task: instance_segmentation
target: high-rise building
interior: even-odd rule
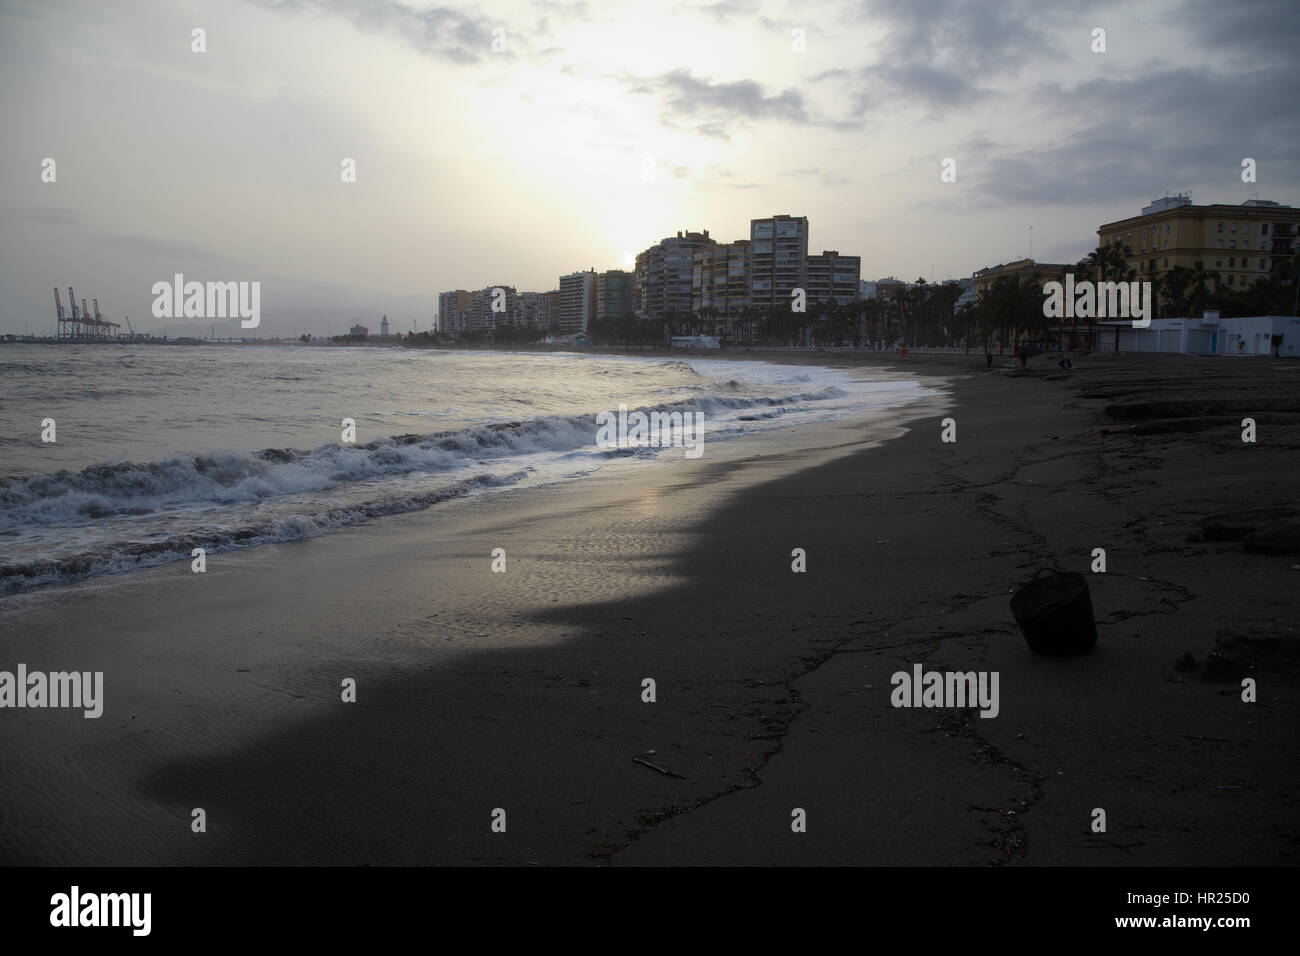
[[[470,306],[470,293],[466,290],[456,290],[438,294],[438,332],[448,335],[458,335],[466,331]]]
[[[516,310],[512,318],[513,325],[517,328],[539,328],[539,306],[541,294],[534,292],[520,292],[517,297],[516,304]]]
[[[559,298],[560,294],[558,289],[539,293],[537,316],[538,327],[548,333],[559,330]]]
[[[858,256],[844,256],[832,249],[819,255],[808,256],[806,267],[806,303],[811,312],[812,306],[828,302],[839,304],[848,304],[860,298],[860,284],[861,261]]]
[[[630,314],[633,310],[633,293],[634,277],[632,273],[615,269],[598,274],[595,279],[596,300],[595,309],[595,319],[614,319]]]
[[[750,246],[750,304],[763,308],[782,307],[792,301],[792,290],[806,287],[808,239],[808,218],[782,214],[767,218],[751,220]]]
[[[704,309],[716,310],[718,316],[733,316],[749,305],[750,261],[750,240],[742,239],[729,243],[712,243],[701,248],[693,257],[692,310],[698,313]]]
[[[508,325],[518,309],[517,292],[513,286],[495,285],[471,293],[466,332],[492,336],[498,324]]]
[[[693,257],[701,248],[714,244],[705,230],[699,233],[679,231],[675,237],[668,237],[638,255],[636,259],[634,286],[634,309],[639,317],[658,320],[671,313],[689,313],[692,308]]]
[[[560,334],[567,335],[586,331],[595,311],[595,273],[593,269],[583,272],[577,272],[562,276],[559,280],[558,315]]]
[[[1099,244],[1117,240],[1131,248],[1128,265],[1137,272],[1138,278],[1148,280],[1175,267],[1193,268],[1199,260],[1206,270],[1220,272],[1220,281],[1232,289],[1248,288],[1259,279],[1269,277],[1296,252],[1297,231],[1300,226],[1300,209],[1266,200],[1248,200],[1239,205],[1223,204],[1193,205],[1190,198],[1182,195],[1158,199],[1143,209],[1138,216],[1101,225],[1098,229]]]

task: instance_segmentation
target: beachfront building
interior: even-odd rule
[[[660,320],[670,313],[690,313],[692,306],[693,264],[695,254],[705,247],[715,244],[705,229],[703,232],[678,231],[675,237],[665,238],[637,255],[634,276],[634,312],[642,319]]]
[[[842,305],[852,303],[860,298],[860,285],[861,259],[856,256],[843,256],[837,251],[833,250],[807,257],[806,274],[806,300],[809,307],[826,301]]]
[[[898,279],[892,276],[888,276],[879,279],[872,283],[874,290],[874,297],[886,301],[897,301],[902,293],[911,288],[911,284]]]
[[[368,337],[368,327],[358,324],[350,327],[349,334],[351,337],[364,339]]]
[[[1300,223],[1300,210],[1268,200],[1250,199],[1238,205],[1227,204],[1193,205],[1189,196],[1163,196],[1142,209],[1138,216],[1101,225],[1098,229],[1099,244],[1117,241],[1128,246],[1132,254],[1127,263],[1144,280],[1178,267],[1191,269],[1200,261],[1206,271],[1218,271],[1221,281],[1230,288],[1248,288],[1261,278],[1270,278],[1297,250],[1296,241]],[[1215,288],[1210,279],[1206,288]]]
[[[515,310],[511,317],[513,327],[518,328],[540,328],[538,322],[539,302],[540,294],[536,292],[521,292],[517,294]]]
[[[749,303],[750,242],[743,239],[729,243],[713,243],[702,248],[695,254],[692,265],[692,281],[691,310],[698,315],[709,314],[721,317],[738,315]]]
[[[506,325],[518,309],[517,292],[513,286],[503,285],[493,285],[474,292],[470,294],[470,305],[465,331],[469,333],[489,338],[493,335],[498,324]]]
[[[1105,320],[1097,323],[1097,351],[1143,352],[1207,355],[1300,357],[1300,317],[1268,316],[1221,318],[1217,312],[1208,311],[1198,318],[1178,318],[1152,319],[1148,328],[1134,328],[1131,320]]]
[[[1057,281],[1067,271],[1075,271],[1075,264],[1049,263],[1039,262],[1030,258],[1023,258],[976,271],[972,276],[975,297],[988,292],[996,281],[1003,276],[1014,278],[1036,279],[1040,282]]]
[[[597,274],[595,278],[595,319],[613,319],[632,314],[633,310],[633,297],[634,275],[624,270],[616,269]]]
[[[439,294],[437,328],[440,333],[452,336],[458,335],[466,330],[470,305],[470,293],[466,290],[455,290]]]
[[[595,310],[595,282],[596,274],[593,268],[583,272],[577,272],[562,276],[559,280],[558,311],[557,319],[560,333],[564,335],[572,335],[586,332]]]
[[[806,288],[808,241],[808,217],[796,217],[780,214],[767,218],[750,220],[750,299],[752,305],[764,310],[785,307],[792,301],[792,291],[797,288]]]
[[[552,290],[538,294],[537,322],[539,328],[548,333],[557,331],[559,323],[559,290]]]

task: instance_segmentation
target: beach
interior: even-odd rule
[[[729,353],[725,356],[919,375],[938,394],[863,420],[807,424],[584,479],[467,497],[316,538],[215,556],[201,575],[178,563],[0,600],[8,666],[104,672],[104,713],[9,711],[0,725],[0,862],[45,865],[769,865],[1293,865],[1300,835],[1293,742],[1298,722],[1294,476],[1300,432],[1295,362],[1130,355],[1081,357],[1067,374],[1042,355],[1023,370],[985,369],[982,355],[899,356],[849,352]],[[1098,622],[1098,647],[1080,658],[1031,655],[1007,607],[1012,591],[1048,565],[1086,573]],[[891,675],[914,667],[999,674],[999,711],[892,707]],[[1256,420],[1256,441],[1242,442],[1244,417]],[[1256,700],[1242,701],[1242,678],[1256,681]],[[491,570],[496,548],[505,549],[505,572]],[[1104,548],[1106,571],[1089,570]]]

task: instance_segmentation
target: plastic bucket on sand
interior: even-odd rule
[[[1051,568],[1039,569],[1031,581],[1016,592],[1011,599],[1010,608],[1031,650],[1037,653],[1056,656],[1079,654],[1089,651],[1096,644],[1097,632],[1089,590],[1083,575]]]

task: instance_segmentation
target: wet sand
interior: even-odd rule
[[[0,711],[0,861],[39,864],[1192,864],[1295,863],[1297,848],[1297,555],[1287,553],[1300,425],[1296,362],[1122,356],[1082,359],[1068,376],[1042,356],[1024,372],[986,371],[980,358],[812,352],[749,358],[890,367],[927,376],[945,393],[877,424],[837,423],[746,443],[709,444],[698,463],[678,459],[576,481],[465,500],[302,543],[210,558],[205,576],[184,564],[0,602],[7,666],[105,671],[105,715],[96,721],[62,711]],[[1100,633],[1098,648],[1080,659],[1042,659],[1029,653],[1006,606],[1012,590],[1045,564],[1087,572],[1096,547],[1106,548],[1107,573],[1088,575]],[[890,675],[920,661],[929,669],[998,671],[1001,713],[890,707]],[[1260,440],[1242,444],[1240,419],[1255,417]],[[1242,703],[1240,679],[1256,678],[1259,701]],[[1252,514],[1201,526],[1207,514],[1245,510]],[[357,680],[357,703],[341,702],[341,680]],[[945,416],[956,418],[957,442],[939,441]],[[1094,807],[1107,811],[1107,833],[1090,832]],[[207,833],[191,833],[191,810],[206,810]],[[792,548],[806,549],[807,572],[791,572]],[[506,548],[507,572],[491,572],[491,551]],[[807,833],[791,832],[793,809],[806,811]],[[642,702],[643,679],[656,681],[657,702]],[[506,811],[506,833],[491,832],[494,809]]]

